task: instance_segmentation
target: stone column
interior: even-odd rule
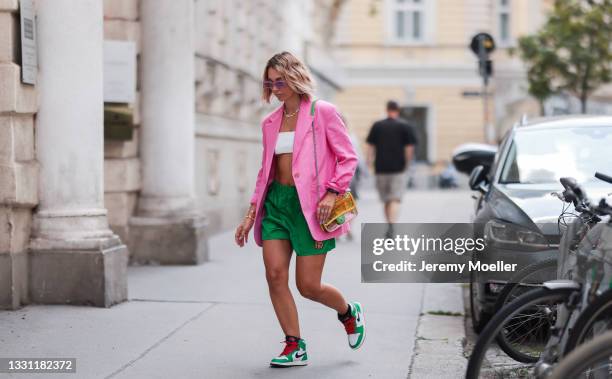
[[[142,51],[141,58],[141,148],[142,188],[135,217],[130,220],[130,250],[134,261],[144,263],[179,264],[196,264],[205,260],[207,251],[203,217],[199,216],[196,207],[194,189],[195,105],[195,86],[194,5],[192,0],[159,0],[155,1],[142,1],[140,7]]]
[[[116,235],[110,231],[103,202],[103,55],[103,3],[98,0],[37,0],[39,71],[39,109],[36,122],[36,143],[40,170],[39,191],[40,201],[38,211],[34,218],[33,235],[30,246],[30,292],[32,301],[38,303],[61,303],[88,304],[107,307],[127,299],[127,250]]]

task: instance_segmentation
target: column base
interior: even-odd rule
[[[127,272],[128,254],[127,247],[115,236],[103,239],[82,241],[64,241],[37,239],[32,241],[29,259],[30,279],[30,299],[32,303],[47,304],[63,304],[86,305],[105,307],[127,300]]]
[[[131,254],[130,261],[137,264],[188,265],[200,264],[208,260],[208,242],[205,218],[201,216],[188,216],[190,217],[178,218],[131,217],[129,227],[129,249]]]
[[[27,270],[28,266],[27,257],[27,252],[12,254],[0,254],[0,309],[11,310],[18,309],[24,304],[28,304],[28,277]]]

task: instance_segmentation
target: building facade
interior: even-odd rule
[[[26,276],[28,264],[28,248],[32,223],[32,209],[39,203],[38,188],[38,164],[34,148],[34,119],[37,109],[37,93],[35,88],[29,85],[21,84],[21,77],[18,41],[20,23],[16,13],[18,8],[17,1],[2,1],[0,5],[0,303],[2,307],[15,308],[28,299],[28,288]]]
[[[261,156],[260,119],[275,106],[261,103],[260,91],[265,61],[275,53],[286,49],[305,59],[316,77],[320,96],[331,100],[339,88],[334,78],[335,63],[329,49],[333,27],[343,0],[282,1],[212,0],[33,0],[39,64],[36,84],[22,84],[20,0],[5,0],[0,2],[0,308],[15,309],[29,303],[52,303],[109,306],[127,299],[127,262],[142,264],[197,264],[208,260],[207,236],[237,225],[248,206]],[[105,100],[105,41],[129,41],[135,50],[133,101],[117,104]],[[122,130],[110,129],[109,116],[117,106],[128,119]]]
[[[535,32],[545,20],[546,11],[552,4],[552,0],[353,0],[343,8],[338,21],[335,43],[336,55],[345,71],[344,91],[338,95],[338,103],[363,142],[374,120],[384,116],[384,107],[387,99],[396,99],[401,103],[403,116],[414,123],[420,143],[416,150],[416,160],[434,163],[450,160],[453,149],[459,144],[466,142],[495,142],[509,123],[515,122],[521,111],[537,112],[537,104],[526,95],[525,71],[518,57],[509,55],[510,49],[517,46],[518,36]],[[494,66],[494,75],[489,87],[490,96],[486,113],[482,96],[482,80],[478,73],[476,56],[469,48],[470,39],[479,32],[488,32],[495,38],[497,48],[491,55]],[[485,134],[485,113],[491,126]]]

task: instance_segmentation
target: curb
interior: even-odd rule
[[[463,297],[463,289],[460,284],[439,284],[425,284],[423,288],[423,302],[416,332],[413,358],[409,369],[408,378],[420,379],[425,378],[464,378],[467,362],[464,353],[464,348],[466,340],[465,331],[465,311]]]

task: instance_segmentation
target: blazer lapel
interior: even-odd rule
[[[300,110],[298,114],[298,119],[296,124],[296,128],[294,138],[293,152],[292,161],[292,166],[295,167],[295,163],[297,160],[302,150],[303,146],[307,143],[312,143],[312,137],[310,131],[313,118],[310,113],[311,100],[303,100],[300,105]]]
[[[282,115],[282,110],[283,106],[281,105],[270,117],[267,121],[267,123],[264,128],[264,137],[266,140],[266,145],[268,148],[266,155],[266,160],[270,159],[269,161],[271,162],[271,158],[273,157],[277,140],[281,125]]]

